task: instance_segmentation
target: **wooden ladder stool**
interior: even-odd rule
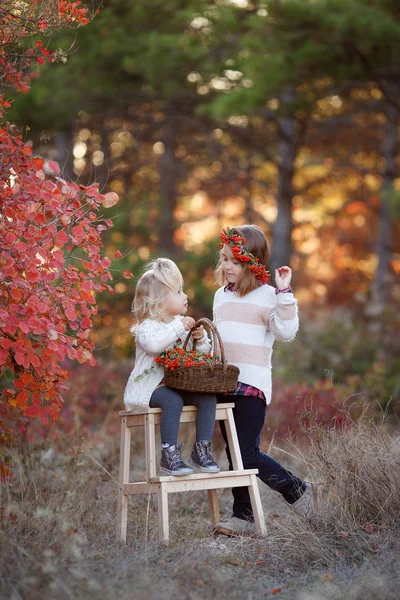
[[[216,473],[195,473],[184,476],[157,476],[156,469],[155,426],[159,424],[162,410],[158,408],[146,408],[142,410],[120,411],[121,434],[119,483],[117,525],[117,540],[125,543],[127,533],[128,501],[129,495],[142,494],[157,494],[158,505],[159,535],[164,542],[169,541],[168,493],[203,490],[208,490],[208,497],[213,527],[220,519],[217,489],[248,486],[257,531],[265,534],[265,522],[256,476],[259,469],[244,470],[232,410],[234,403],[217,404],[216,413],[216,420],[225,422],[233,470]],[[146,481],[129,482],[130,465],[131,427],[145,426]],[[195,406],[184,406],[181,414],[180,423],[195,422],[197,409]]]

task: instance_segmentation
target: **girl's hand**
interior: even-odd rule
[[[192,330],[192,335],[193,339],[198,340],[202,339],[204,335],[204,327],[201,325]]]
[[[185,331],[189,331],[195,324],[195,320],[191,317],[183,317],[181,320],[184,327]]]
[[[292,270],[288,267],[286,265],[275,270],[275,279],[276,285],[278,289],[284,289],[290,286],[291,281],[292,277]]]

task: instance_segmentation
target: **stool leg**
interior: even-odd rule
[[[120,455],[119,478],[120,487],[118,492],[117,525],[116,537],[118,542],[126,542],[127,526],[128,496],[123,493],[123,485],[129,483],[130,457],[131,433],[130,428],[127,427],[127,419],[125,417],[121,419]]]
[[[216,525],[220,520],[219,502],[218,499],[217,490],[215,489],[212,489],[208,490],[208,497],[209,505],[211,513],[211,519],[212,527],[215,527]]]
[[[256,475],[250,475],[251,483],[249,487],[249,493],[253,512],[256,529],[256,531],[261,533],[261,535],[266,535],[266,528],[262,505],[260,496],[259,491]]]
[[[156,462],[155,439],[155,423],[154,414],[148,414],[145,418],[145,443],[146,465],[146,480],[149,481],[156,476]]]
[[[167,543],[169,542],[169,526],[168,503],[168,495],[166,487],[163,483],[160,483],[159,488],[157,493],[158,503],[159,534],[161,540]]]
[[[233,469],[240,471],[244,469],[236,429],[233,413],[231,408],[228,408],[226,412],[227,412],[227,419],[225,424],[226,430],[229,446]]]

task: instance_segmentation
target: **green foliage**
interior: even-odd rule
[[[52,46],[59,46],[65,52],[69,52],[68,62],[43,69],[41,78],[26,97],[20,100],[18,106],[19,112],[29,116],[30,124],[36,124],[47,130],[51,122],[59,128],[74,119],[79,111],[85,111],[89,113],[108,112],[107,105],[129,106],[134,100],[155,97],[167,101],[186,96],[196,96],[193,84],[188,82],[187,76],[190,72],[198,70],[210,59],[206,36],[192,24],[196,14],[200,14],[206,2],[199,0],[192,0],[184,5],[178,0],[162,3],[157,0],[140,0],[130,3],[120,0],[105,0],[103,8],[90,25],[74,34],[67,33],[52,40]],[[46,106],[46,111],[40,115],[35,113]]]
[[[366,0],[324,0],[316,2],[312,0],[287,0],[283,2],[269,0],[264,3],[265,14],[261,11],[250,13],[231,9],[227,21],[231,28],[225,38],[234,37],[236,42],[236,51],[233,57],[235,68],[243,73],[243,77],[236,86],[218,96],[213,103],[212,113],[217,115],[252,112],[265,106],[268,100],[278,98],[287,90],[296,90],[296,105],[287,102],[278,104],[274,110],[275,115],[293,113],[293,109],[309,109],[317,97],[321,95],[321,88],[329,86],[334,82],[357,80],[364,81],[378,76],[381,68],[397,67],[400,48],[400,25],[396,16],[396,8],[394,3],[382,0],[372,3]],[[219,41],[224,34],[225,21],[221,19],[215,40]]]
[[[276,344],[274,355],[275,376],[287,384],[313,384],[320,380],[330,379],[333,386],[339,390],[345,390],[348,395],[357,394],[359,398],[368,399],[384,407],[388,404],[395,413],[400,414],[400,366],[399,319],[388,309],[378,320],[353,316],[348,313],[325,315],[323,320],[303,322],[295,341],[291,345]]]
[[[386,189],[382,190],[382,197],[387,200],[389,206],[390,212],[394,220],[395,219],[400,219],[400,190],[398,190],[392,185]]]

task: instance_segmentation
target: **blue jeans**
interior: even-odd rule
[[[294,503],[304,492],[306,488],[305,484],[300,478],[283,468],[278,462],[268,455],[259,450],[261,432],[263,428],[266,412],[265,402],[261,398],[235,395],[217,395],[218,402],[235,402],[235,407],[233,411],[243,463],[245,469],[259,469],[258,477],[272,489],[282,494],[283,498],[290,504]],[[253,514],[247,486],[232,489],[234,501],[232,516],[253,521]],[[229,464],[229,469],[233,471],[224,421],[220,421],[220,429],[226,444],[226,452]]]

